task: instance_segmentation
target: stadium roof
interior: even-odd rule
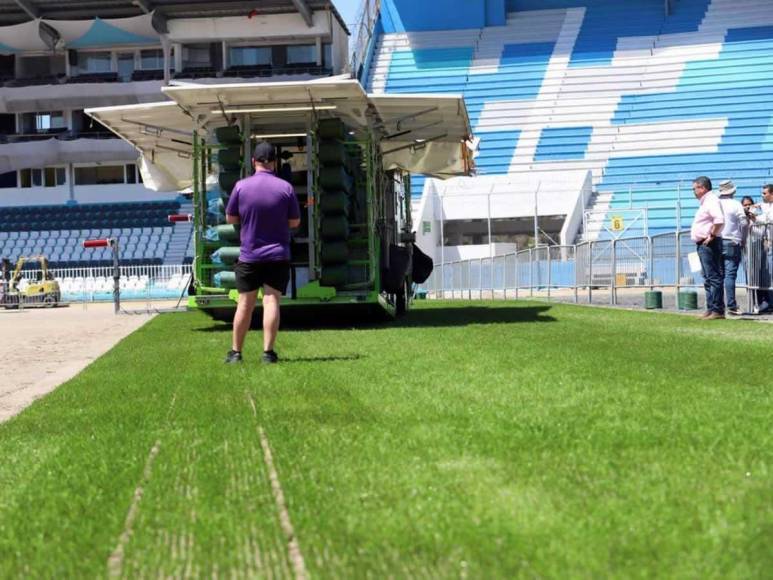
[[[137,16],[154,11],[167,18],[187,18],[258,15],[286,13],[300,13],[309,25],[314,10],[331,10],[345,29],[345,24],[331,0],[257,0],[253,1],[211,0],[0,0],[0,26],[14,25],[38,18],[53,20],[87,20],[97,18],[120,18]]]

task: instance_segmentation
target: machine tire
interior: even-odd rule
[[[43,300],[43,304],[44,304],[46,308],[52,308],[56,306],[57,302],[56,296],[53,294],[49,293],[44,296]]]
[[[400,291],[396,294],[395,307],[396,312],[396,316],[400,317],[405,315],[408,310],[409,295],[408,284],[409,283],[405,282],[402,287]]]

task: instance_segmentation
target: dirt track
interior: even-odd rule
[[[112,304],[91,304],[85,307],[81,305],[51,309],[0,310],[0,359],[3,369],[3,376],[0,380],[0,422],[4,421],[18,413],[35,400],[47,394],[59,385],[73,377],[94,360],[106,352],[122,339],[151,319],[154,315],[115,316]]]

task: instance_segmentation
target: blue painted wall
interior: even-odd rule
[[[381,10],[383,26],[386,33],[421,31],[465,29],[503,25],[506,20],[506,0],[383,0]]]

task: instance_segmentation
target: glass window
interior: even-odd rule
[[[328,43],[323,44],[323,66],[328,68],[332,68],[332,45]]]
[[[212,66],[211,59],[210,44],[192,44],[183,47],[183,53],[182,57],[184,69],[191,68],[203,68]]]
[[[46,167],[44,170],[44,183],[45,187],[53,187],[60,186],[65,184],[66,176],[65,168],[61,167]]]
[[[316,45],[291,45],[287,47],[287,64],[316,64]]]
[[[0,189],[7,188],[17,188],[17,171],[12,171],[0,174]]]
[[[78,70],[80,74],[89,73],[102,73],[111,72],[112,67],[111,56],[110,52],[104,51],[106,52],[82,52],[78,53]]]
[[[151,50],[142,50],[140,53],[140,64],[142,70],[162,70],[164,65],[163,50],[159,49],[153,49]]]
[[[22,188],[39,187],[43,186],[43,173],[41,169],[37,168],[30,168],[20,170],[20,179]]]
[[[125,166],[126,170],[126,183],[133,184],[137,183],[136,173],[136,168],[135,164],[128,164]]]
[[[133,53],[119,53],[117,58],[118,76],[124,81],[130,81],[135,68],[134,55]]]
[[[43,113],[35,113],[35,132],[42,132],[60,129],[66,129],[65,118],[63,112],[47,112]]]
[[[272,60],[272,51],[270,47],[243,46],[244,47],[231,47],[229,58],[231,66],[251,66],[270,65]]]
[[[124,183],[124,165],[117,165],[115,166],[75,167],[75,185],[95,185],[118,184]]]

